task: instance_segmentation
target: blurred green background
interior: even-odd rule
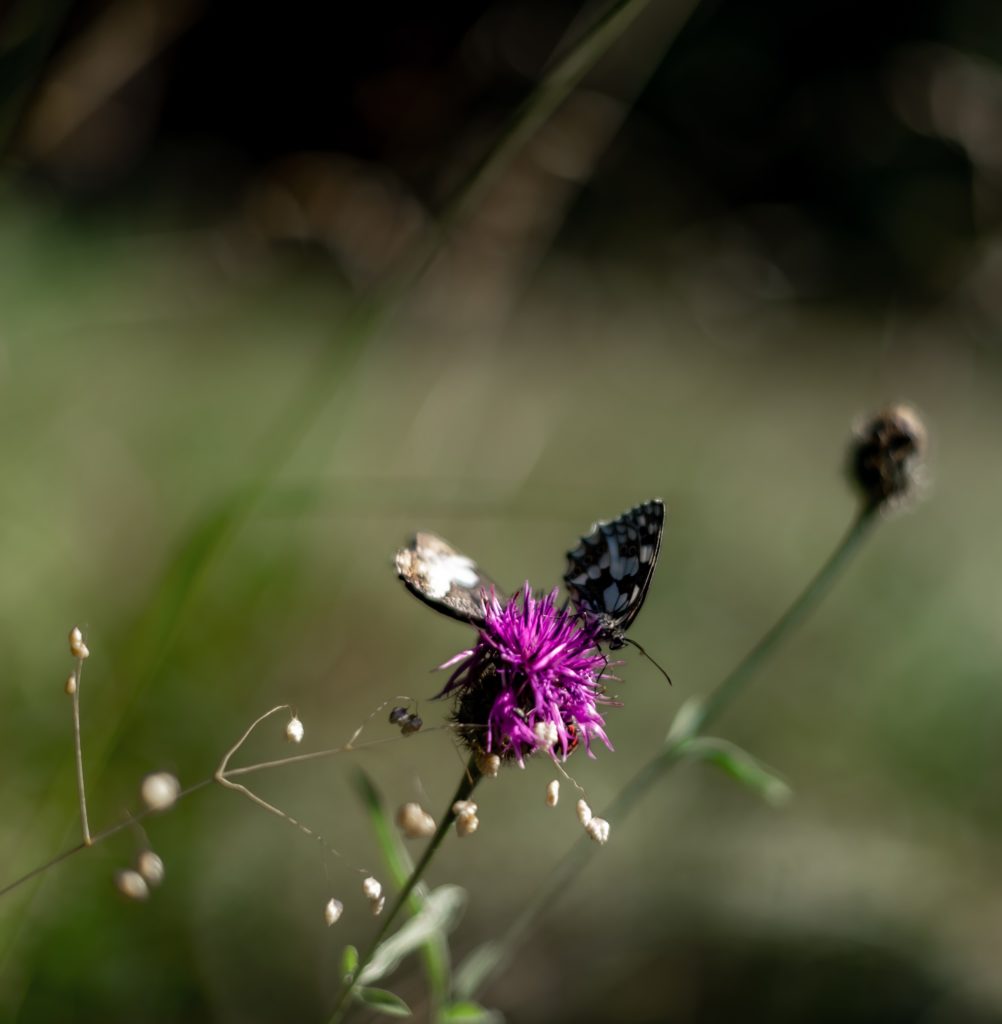
[[[777,1],[752,18],[741,4],[654,5],[493,187],[405,301],[380,320],[356,312],[429,233],[434,214],[560,46],[571,46],[594,11],[572,4],[443,6],[432,14],[377,3],[328,33],[304,4],[261,23],[224,3],[119,3],[14,6],[0,23],[5,121],[0,273],[0,544],[4,714],[0,723],[0,886],[77,841],[65,635],[77,623],[88,637],[82,706],[92,823],[99,829],[137,808],[140,777],[160,768],[199,782],[256,716],[279,702],[298,707],[309,750],[342,744],[379,704],[401,693],[420,700],[425,732],[404,740],[377,714],[361,737],[389,741],[364,752],[254,776],[255,790],[329,838],[341,860],[234,794],[210,787],[144,824],[168,876],[146,904],[127,903],[114,891],[113,872],[132,863],[142,835],[123,832],[0,901],[0,1016],[8,1020],[270,1021],[326,1019],[337,988],[340,948],[375,931],[354,868],[386,874],[350,780],[356,762],[372,774],[392,807],[414,798],[441,814],[462,770],[431,669],[471,642],[470,631],[415,602],[393,576],[392,553],[418,527],[440,532],[508,587],[557,583],[566,549],[592,522],[659,494],[670,508],[660,567],[632,635],[671,671],[673,688],[630,652],[609,729],[617,751],[568,763],[598,811],[657,749],[680,702],[709,690],[771,624],[837,542],[856,506],[841,469],[851,423],[890,400],[907,399],[923,413],[932,439],[926,500],[884,522],[817,615],[786,645],[716,729],[773,766],[795,790],[789,806],[771,809],[706,765],[684,765],[650,796],[554,905],[485,1000],[516,1021],[1002,1021],[999,630],[999,201],[1002,37],[993,4],[816,5],[809,16]],[[482,784],[478,835],[448,842],[430,876],[467,887],[470,904],[452,945],[457,958],[503,929],[580,834],[569,789],[555,812],[542,799],[553,770],[541,761]],[[280,722],[253,736],[247,759],[286,755]],[[421,972],[408,963],[390,983],[423,1017]],[[328,931],[321,910],[330,895],[345,901],[344,918]]]

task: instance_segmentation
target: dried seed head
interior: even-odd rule
[[[287,724],[285,734],[287,741],[296,744],[300,744],[304,736],[304,727],[299,717],[294,714]]]
[[[479,826],[479,820],[476,814],[472,812],[467,812],[456,817],[456,828],[457,834],[461,837],[465,837],[474,834],[477,830]]]
[[[558,780],[553,780],[547,785],[546,792],[546,802],[548,806],[553,807],[557,806],[559,798],[559,792],[560,784]]]
[[[576,806],[577,815],[580,822],[586,829],[593,818],[591,809],[584,799],[579,799]]]
[[[921,464],[927,448],[927,435],[924,425],[913,408],[899,404],[887,408],[879,413],[857,431],[850,449],[850,474],[869,502],[875,506],[886,505],[904,498],[913,492],[921,474]]]
[[[397,823],[406,838],[428,838],[434,834],[436,826],[434,818],[417,803],[410,802],[402,805],[397,814]]]
[[[162,811],[171,807],[176,801],[180,793],[180,783],[175,776],[167,772],[159,772],[146,775],[141,783],[141,794],[143,801],[151,810]]]
[[[84,641],[82,633],[78,627],[74,627],[70,632],[69,637],[69,645],[71,654],[76,658],[84,659],[89,656],[89,651]]]
[[[478,806],[475,802],[468,800],[458,800],[452,806],[452,812],[458,817],[469,814],[474,814],[478,811]]]
[[[585,827],[588,836],[600,845],[605,845],[609,838],[610,826],[608,821],[599,817],[592,817]]]
[[[115,872],[115,884],[120,893],[127,898],[139,901],[146,900],[149,895],[149,888],[146,881],[140,873],[132,869],[126,869]]]
[[[423,721],[417,714],[410,714],[403,719],[400,724],[401,733],[405,736],[411,735],[419,731],[423,725]]]
[[[478,769],[483,776],[487,777],[496,778],[499,773],[501,765],[501,758],[496,754],[490,754],[482,753],[478,755],[477,762]]]
[[[388,716],[390,724],[397,725],[401,724],[410,714],[406,707],[398,706],[392,709]]]
[[[343,904],[337,899],[331,898],[324,907],[324,918],[327,925],[329,927],[336,923],[342,915],[343,911]]]
[[[385,906],[386,900],[385,896],[380,896],[378,899],[371,901],[371,909],[373,916],[379,916],[382,912]]]
[[[382,895],[382,887],[380,882],[372,876],[365,878],[362,884],[362,891],[366,898],[372,902],[378,901]]]
[[[165,874],[165,869],[162,859],[152,850],[146,849],[140,853],[137,862],[137,868],[139,873],[149,886],[159,886],[163,881]]]
[[[75,673],[71,673],[68,677],[65,684],[65,690],[66,694],[71,696],[77,692],[77,678]]]
[[[533,730],[537,745],[537,749],[546,750],[551,750],[555,745],[560,737],[555,722],[547,720],[537,722]]]

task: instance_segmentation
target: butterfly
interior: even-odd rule
[[[567,553],[568,566],[563,578],[578,616],[599,625],[598,639],[614,650],[625,646],[625,632],[632,624],[644,603],[658,558],[665,519],[664,501],[653,499],[626,512],[615,520],[596,522],[577,547]],[[440,612],[478,627],[484,624],[484,594],[493,591],[502,605],[507,599],[495,582],[473,561],[434,533],[418,532],[408,546],[397,551],[395,562],[398,575],[413,595]]]
[[[582,537],[579,546],[567,553],[568,567],[563,578],[575,608],[583,618],[596,620],[600,626],[599,640],[607,642],[611,650],[622,648],[626,644],[625,633],[638,614],[645,600],[659,555],[665,518],[665,506],[661,499],[653,499],[628,511],[613,521],[595,523],[588,534]]]

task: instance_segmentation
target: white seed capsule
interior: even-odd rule
[[[343,904],[337,899],[331,898],[324,907],[324,918],[327,925],[329,927],[336,923],[342,915],[343,911]]]
[[[362,884],[362,889],[363,893],[367,899],[374,903],[378,901],[382,895],[382,887],[380,882],[375,878],[370,876],[365,879]]]
[[[410,802],[402,805],[397,814],[397,823],[406,838],[428,838],[434,834],[436,826],[435,819],[416,802]]]
[[[158,772],[147,775],[143,780],[141,786],[141,795],[144,802],[151,810],[162,811],[171,807],[176,801],[180,793],[180,784],[177,778],[168,772]]]
[[[379,916],[382,912],[385,906],[386,900],[385,896],[380,896],[379,898],[371,902],[371,909],[373,916]]]
[[[300,744],[304,736],[304,727],[298,716],[294,715],[286,725],[285,734],[287,741],[296,744]]]
[[[558,780],[553,780],[547,785],[546,792],[546,802],[549,807],[553,807],[557,806],[559,798],[559,792],[560,784]]]
[[[481,774],[486,777],[496,778],[499,773],[501,765],[501,758],[495,754],[481,754],[478,758],[478,768]]]
[[[146,849],[141,852],[137,861],[138,872],[150,886],[157,886],[161,884],[165,875],[165,868],[162,860],[154,851]]]
[[[590,838],[600,845],[605,845],[608,840],[610,831],[610,826],[608,821],[599,817],[593,817],[586,826],[586,831]]]
[[[474,814],[478,811],[478,806],[475,802],[468,800],[458,800],[452,806],[452,813],[458,817],[470,814]]]
[[[115,884],[121,894],[130,899],[139,901],[146,900],[149,895],[149,889],[146,880],[136,871],[132,869],[124,869],[115,873]]]
[[[580,823],[587,828],[593,817],[591,809],[584,799],[579,799],[576,806],[577,810],[577,815]]]
[[[550,750],[554,747],[559,738],[557,727],[552,721],[540,721],[535,724],[533,731],[536,739],[537,749]]]
[[[457,817],[456,822],[456,830],[459,837],[466,837],[475,833],[479,826],[479,820],[475,813],[467,813]]]
[[[71,673],[66,680],[65,689],[66,694],[71,696],[77,692],[77,679],[75,673]]]
[[[69,637],[69,645],[71,654],[75,657],[83,659],[89,657],[89,651],[84,642],[83,636],[81,631],[78,627],[74,627],[70,632]]]

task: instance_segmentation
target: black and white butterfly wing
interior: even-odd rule
[[[499,588],[476,564],[473,560],[457,551],[443,539],[432,533],[418,532],[409,544],[396,553],[395,564],[398,575],[411,593],[433,608],[456,619],[481,627],[484,622],[483,593],[494,591],[502,603],[506,600]]]
[[[564,579],[573,603],[580,615],[599,620],[603,629],[601,638],[612,641],[612,646],[622,646],[622,635],[635,619],[645,599],[658,558],[665,518],[665,505],[660,499],[653,499],[628,511],[613,521],[596,523],[589,534],[582,537],[580,545],[568,553],[568,566]]]

